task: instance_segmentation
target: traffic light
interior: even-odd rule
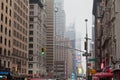
[[[87,42],[85,40],[84,45],[85,50],[87,50]]]
[[[41,54],[44,55],[45,55],[45,48],[41,48]]]

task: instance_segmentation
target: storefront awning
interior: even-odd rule
[[[100,72],[101,73],[97,73],[92,76],[99,77],[112,77],[114,75],[112,73]]]

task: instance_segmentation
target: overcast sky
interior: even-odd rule
[[[91,39],[92,31],[91,33],[92,29],[91,26],[92,28],[92,12],[93,4],[93,0],[64,0],[64,5],[66,16],[67,27],[70,23],[71,23],[75,22],[76,34],[78,40],[80,37],[81,41],[81,45],[82,43],[81,48],[83,51],[84,49],[84,45],[83,47],[84,40],[86,33],[86,24],[85,19],[88,19],[87,25],[88,29],[88,35]],[[85,60],[83,60],[83,66],[85,66]],[[83,59],[85,59],[84,57]]]

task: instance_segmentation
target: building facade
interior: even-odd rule
[[[46,75],[46,55],[42,55],[42,50],[41,50],[42,48],[46,49],[46,26],[45,21],[46,15],[44,6],[45,2],[44,0],[43,1],[39,0],[29,0],[30,5],[29,8],[30,8],[29,13],[30,17],[29,15],[29,55],[28,70],[28,74],[32,76],[33,77],[39,77],[43,75]]]
[[[12,70],[12,59],[13,61],[12,52],[13,54],[12,49],[12,47],[13,43],[12,45],[13,40],[11,36],[12,36],[12,25],[13,27],[12,23],[13,15],[12,16],[13,11],[12,10],[13,2],[10,0],[9,1],[5,0],[0,0],[0,7],[1,5],[0,14],[0,67],[3,68],[10,68],[8,69]]]
[[[46,14],[47,18],[46,21],[47,33],[47,37],[46,50],[46,65],[48,76],[52,78],[53,76],[53,71],[52,73],[53,69],[53,64],[54,66],[53,61],[54,48],[53,43],[54,45],[54,0],[46,0]]]
[[[65,40],[64,36],[65,28],[65,13],[63,8],[64,8],[63,4],[64,6],[64,0],[54,0],[54,6],[55,4],[54,9],[54,15],[55,25],[54,23],[55,27],[55,35],[54,33],[55,37],[55,40],[54,45],[55,43],[54,50],[54,54],[55,52],[54,57],[54,64],[55,62],[54,66],[55,72],[57,72],[54,76],[61,79],[67,78],[66,77],[67,74],[66,73],[67,67],[66,69],[67,63],[67,59],[66,61],[67,56],[65,52],[65,50],[68,50],[64,47],[66,46],[64,45],[66,41]],[[61,66],[63,67],[60,67]]]
[[[75,74],[75,77],[77,75],[77,71],[76,60],[76,50],[75,52],[76,46],[75,44],[76,38],[75,34],[76,36],[75,29],[75,24],[73,23],[69,25],[68,29],[66,29],[65,36],[65,37],[69,38],[72,48],[71,47],[72,51],[72,53],[73,59],[72,57],[73,62],[72,60],[73,64],[72,62],[73,66],[72,64],[73,68],[72,70],[74,70],[71,72]]]
[[[120,43],[120,37],[119,33],[120,33],[119,31],[120,27],[119,28],[120,22],[119,24],[120,18],[120,7],[117,5],[120,5],[120,1],[118,0],[94,0],[94,4],[93,13],[95,16],[95,49],[96,47],[95,54],[96,58],[98,58],[99,56],[99,58],[96,63],[97,68],[102,69],[107,67],[108,66],[112,67],[112,68],[114,75],[114,79],[115,79],[119,80],[120,78],[120,74],[119,76],[120,71],[119,68],[120,70],[119,63],[120,63],[119,58],[120,54],[119,56],[120,46],[119,47]],[[97,66],[97,62],[99,65],[102,64],[103,66],[99,67],[101,66]]]
[[[17,66],[17,71],[18,73],[23,75],[27,74],[28,58],[28,32],[29,26],[28,28],[29,22],[29,0],[19,1],[21,0],[13,0],[12,3],[13,1],[12,12],[13,10],[12,15],[13,15],[12,24],[12,32],[13,36],[12,34],[13,43],[12,47],[13,51],[12,53],[13,59],[13,68]],[[7,1],[9,0],[5,0]]]
[[[1,66],[5,66],[3,67],[7,68],[11,69],[9,70],[16,73],[20,75],[26,75],[27,73],[28,54],[28,28],[29,30],[28,26],[29,22],[28,20],[29,16],[29,1],[27,0],[22,1],[18,0],[1,0],[0,3],[1,8],[0,11],[1,16],[0,17],[1,17],[0,26],[1,24],[0,28],[1,32],[0,33],[0,43],[1,41],[0,48],[0,52],[2,56],[1,57],[1,61],[0,59]]]
[[[66,23],[65,19],[65,15],[64,6],[63,7],[64,3],[64,0],[54,0],[55,9],[54,7],[55,11],[55,26],[56,34],[54,35],[57,35],[64,36],[65,30],[65,21]]]

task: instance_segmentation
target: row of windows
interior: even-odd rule
[[[29,3],[28,0],[24,0],[20,1],[22,0],[17,0],[17,2],[22,9],[27,13],[28,13],[28,8],[27,7]],[[22,3],[22,1],[23,1],[23,2]],[[24,5],[24,3],[25,3],[25,4]]]
[[[33,16],[32,18],[31,16],[29,19],[30,22],[33,22],[34,20]]]
[[[34,9],[34,5],[30,5],[30,9]]]
[[[27,36],[27,30],[26,30],[15,21],[14,22],[14,27],[21,32]]]
[[[5,35],[8,35],[9,37],[11,37],[11,30],[7,29],[7,27],[5,27],[5,29],[3,27],[2,23],[0,27],[0,32],[2,32],[5,33]],[[4,29],[4,30],[3,30]]]
[[[22,66],[20,65],[25,66],[27,65],[27,61],[25,60],[21,60],[17,58],[13,58],[13,64],[18,64],[19,68],[20,67]]]
[[[30,11],[29,13],[30,15],[34,15],[34,11]]]
[[[24,18],[24,19],[28,20],[28,15],[25,15],[24,11],[21,10],[20,7],[19,8],[15,2],[14,4],[14,8],[18,14]]]
[[[2,1],[1,6],[1,10],[4,10],[4,3]],[[9,3],[11,7],[12,5],[12,0],[9,0],[10,2]],[[7,0],[6,0],[6,4],[7,2],[8,3],[8,0]],[[7,5],[8,5],[8,4],[7,4]]]
[[[20,48],[21,49],[25,50],[26,51],[27,49],[27,45],[24,44],[14,39],[13,41],[13,45]]]
[[[13,48],[13,55],[16,56],[24,58],[27,58],[27,53],[21,51],[17,49]],[[27,63],[23,62],[23,65]]]
[[[4,3],[1,3],[1,10],[2,10],[6,12],[7,13],[8,13],[8,9],[9,11],[9,15],[10,17],[12,13],[11,9],[9,9],[8,8],[6,5],[5,10],[4,9]]]
[[[3,40],[4,42],[4,46],[5,44],[7,47],[7,44],[10,49],[11,45],[11,41],[9,40],[6,39],[8,38],[2,38],[4,37],[0,36],[0,44],[3,44]]]
[[[26,43],[27,43],[27,38],[15,30],[13,31],[13,35],[22,41]]]
[[[7,26],[9,20],[9,26],[11,26],[11,19],[8,19],[7,15],[4,20],[4,16],[2,12],[1,14],[1,21],[4,21]]]
[[[29,68],[33,68],[33,65],[35,64],[29,63],[28,66]],[[39,68],[41,66],[38,64],[36,64],[37,68]]]
[[[29,25],[25,22],[26,21],[22,19],[18,14],[14,12],[14,18],[21,24],[27,28],[28,26]]]
[[[27,70],[25,70],[27,69],[22,67],[22,66],[26,66],[27,62],[23,60],[22,61],[14,58],[13,61],[14,64],[17,64],[18,68],[17,68],[20,74],[21,73],[26,73]],[[15,67],[13,67],[13,70],[15,70]]]
[[[3,62],[2,64],[2,60],[0,60],[0,65],[6,67],[10,68],[10,61],[3,61]]]
[[[8,56],[12,55],[11,54],[10,50],[4,49],[1,47],[0,48],[0,55]]]

